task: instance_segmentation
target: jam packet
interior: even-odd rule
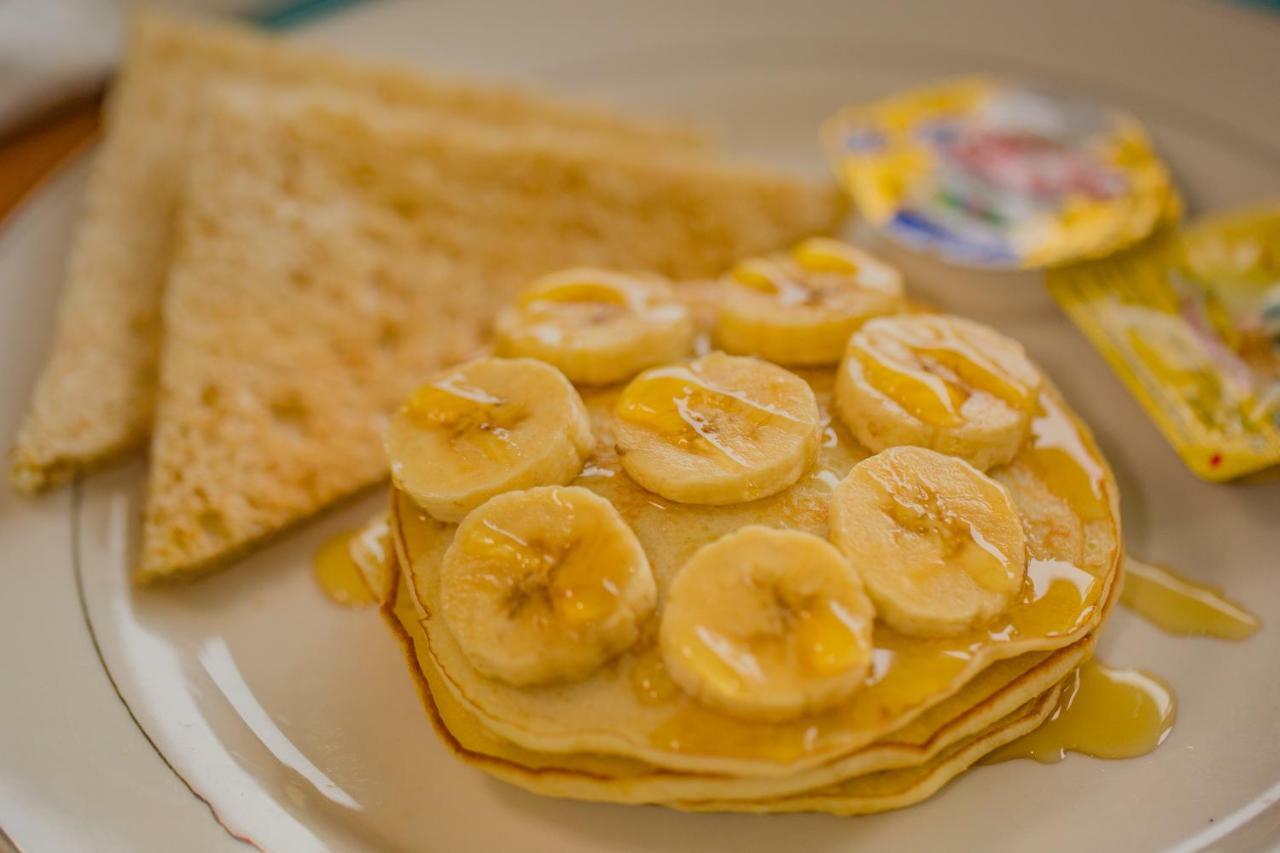
[[[1280,463],[1280,204],[1212,218],[1180,231],[1169,229],[1141,246],[1110,258],[1051,271],[1048,278],[1049,291],[1112,366],[1196,475],[1214,481],[1231,479]]]
[[[998,269],[1038,268],[1106,255],[1146,238],[1161,222],[1177,220],[1181,206],[1168,171],[1154,151],[1142,126],[1134,119],[1091,102],[985,76],[954,79],[875,102],[848,107],[823,124],[823,140],[840,181],[863,216],[877,228],[910,247],[934,253],[953,264]]]

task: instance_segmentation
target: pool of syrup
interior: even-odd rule
[[[369,606],[376,602],[375,595],[364,580],[353,554],[353,548],[365,547],[366,528],[344,532],[330,538],[316,552],[313,563],[313,574],[321,590],[329,600],[342,606],[356,608]]]
[[[1036,730],[988,755],[983,762],[989,764],[1020,758],[1033,759],[1042,763],[1056,763],[1072,752],[1107,759],[1135,758],[1151,752],[1164,741],[1172,729],[1176,712],[1176,700],[1172,689],[1161,679],[1139,669],[1118,669],[1093,659],[1083,664],[1068,679],[1059,706],[1048,720]]]

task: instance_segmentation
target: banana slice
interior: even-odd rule
[[[441,613],[464,654],[476,669],[487,676],[517,686],[580,680],[636,642],[642,625],[655,608],[656,587],[649,563],[636,537],[609,501],[584,488],[551,486],[502,494],[477,507],[460,525],[441,565]]]
[[[677,502],[720,505],[749,501],[777,493],[796,482],[814,462],[821,439],[819,411],[813,391],[803,379],[779,367],[757,359],[731,356],[716,352],[685,365],[656,368],[643,373],[626,387],[615,408],[617,445],[623,469],[644,488]]]
[[[1022,587],[1026,566],[1026,540],[1018,512],[1006,488],[962,460],[919,447],[898,447],[882,452],[857,464],[833,492],[830,508],[830,538],[860,574],[880,618],[900,632],[921,637],[953,636],[985,622],[1002,612]]]
[[[863,685],[871,659],[874,611],[857,574],[834,547],[818,537],[803,532],[748,526],[700,548],[678,572],[668,591],[660,628],[660,651],[670,675],[687,692],[708,705],[742,718],[777,721],[824,710],[846,699]]]
[[[813,365],[836,364],[841,358],[851,334],[870,318],[900,311],[905,303],[901,275],[894,268],[847,244],[824,238],[813,238],[799,244],[789,253],[742,261],[729,274],[714,333],[716,345],[731,353],[756,355],[783,365]]]
[[[530,359],[483,358],[446,371],[419,388],[393,417],[384,440],[394,482],[435,518],[445,522],[458,522],[472,509],[499,492],[541,485],[564,484],[575,478],[594,445],[588,414],[581,398],[563,374],[547,364]]]
[[[873,451],[903,445],[926,447],[965,459],[982,470],[1011,461],[1025,441],[1043,380],[1020,344],[978,323],[946,315],[914,314],[872,320],[852,336],[837,378],[836,400],[839,413],[858,441]]]
[[[646,368],[685,357],[691,349],[694,330],[690,312],[665,281],[598,269],[577,268],[551,274],[536,281],[515,304],[500,312],[495,325],[497,350],[500,355],[527,356],[545,361],[559,368],[575,384],[599,385],[625,381]]]

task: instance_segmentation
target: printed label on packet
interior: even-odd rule
[[[1049,291],[1109,362],[1196,475],[1209,480],[1226,480],[1280,464],[1280,209],[1280,205],[1208,219],[1179,232],[1170,231],[1139,247],[1111,258],[1049,272]]]
[[[997,269],[1040,268],[1108,254],[1146,238],[1160,223],[1177,220],[1181,206],[1167,169],[1155,153],[1141,125],[1131,117],[1102,108],[1098,104],[984,76],[951,79],[931,87],[845,109],[824,124],[823,139],[840,180],[863,216],[874,226],[910,247],[932,252],[955,264]]]

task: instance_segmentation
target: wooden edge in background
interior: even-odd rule
[[[10,136],[0,139],[0,225],[34,191],[63,164],[96,138],[100,127],[100,109],[102,97],[100,93],[70,103]]]

